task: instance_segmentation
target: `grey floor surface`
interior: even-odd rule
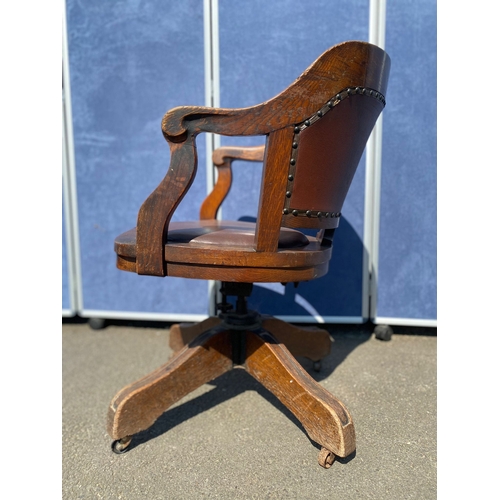
[[[353,456],[337,460],[328,471],[317,465],[318,447],[310,441],[299,422],[277,399],[241,369],[236,369],[203,386],[172,407],[148,430],[136,436],[130,450],[122,455],[112,454],[105,424],[108,404],[118,390],[165,363],[169,356],[168,329],[158,327],[109,326],[102,330],[92,330],[85,324],[65,323],[62,328],[63,365],[62,422],[62,496],[65,500],[82,499],[279,499],[433,499],[437,498],[436,443],[436,336],[397,334],[388,342],[377,340],[368,331],[332,328],[333,351],[323,362],[322,373],[315,373],[310,362],[300,360],[311,375],[347,406],[354,420],[357,438],[357,450]]]

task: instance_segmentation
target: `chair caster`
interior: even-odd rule
[[[377,325],[374,330],[375,337],[380,340],[387,341],[391,340],[393,332],[392,328],[388,325]]]
[[[313,363],[313,370],[316,372],[320,372],[322,367],[321,359]]]
[[[326,469],[330,468],[333,463],[335,459],[335,457],[334,453],[327,449],[323,447],[322,447],[320,452],[319,453],[318,458],[318,462],[320,466]]]
[[[117,454],[121,454],[125,453],[128,449],[129,444],[130,445],[132,438],[131,436],[127,436],[123,438],[116,440],[112,442],[111,447],[112,451]]]

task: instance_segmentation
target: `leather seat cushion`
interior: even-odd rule
[[[250,247],[254,245],[255,230],[256,224],[251,222],[235,221],[201,220],[202,221],[180,222],[171,222],[169,227],[167,243],[189,243],[194,246],[240,247]],[[301,247],[306,245],[310,242],[302,232],[293,229],[285,228],[281,228],[280,232],[278,248],[292,248]]]

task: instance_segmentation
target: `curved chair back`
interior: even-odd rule
[[[338,225],[343,203],[369,135],[385,103],[385,96],[390,67],[390,58],[381,48],[365,42],[351,41],[339,44],[327,50],[290,86],[271,100],[249,108],[233,109],[186,106],[175,108],[166,113],[162,121],[162,131],[171,149],[171,163],[165,178],[143,204],[139,212],[137,226],[137,270],[139,274],[163,275],[164,249],[171,217],[193,181],[197,166],[195,137],[202,132],[233,136],[266,135],[267,139],[254,245],[257,252],[277,252],[280,227],[335,229]]]

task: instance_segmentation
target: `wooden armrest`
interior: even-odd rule
[[[200,220],[207,220],[216,218],[218,210],[229,192],[232,182],[232,162],[235,160],[242,160],[258,162],[262,162],[264,157],[265,145],[260,146],[246,147],[236,147],[230,146],[217,148],[212,155],[213,162],[217,169],[218,174],[217,181],[211,193],[206,197],[201,206],[200,211]]]
[[[164,248],[167,238],[168,226],[173,214],[190,187],[195,177],[197,166],[197,156],[194,136],[190,136],[180,143],[169,142],[171,157],[170,164],[167,174],[157,187],[149,196],[140,208],[137,221],[136,258],[136,273],[144,275],[165,276],[164,263]]]
[[[213,152],[212,157],[214,165],[218,166],[222,166],[226,160],[244,160],[249,161],[262,162],[264,158],[265,145],[258,146],[249,146],[245,147],[227,146],[219,147]]]
[[[197,106],[179,107],[174,108],[165,114],[162,121],[162,132],[167,140],[173,142],[183,141],[188,135],[206,132],[232,136],[266,135],[274,131],[288,127],[306,120],[339,92],[350,86],[379,86],[380,82],[374,81],[365,64],[368,58],[384,63],[386,56],[378,47],[362,42],[346,42],[330,48],[315,61],[287,88],[272,99],[252,107],[233,109],[201,107]],[[360,64],[356,75],[345,69],[351,67],[359,60]],[[387,80],[381,86],[386,88]]]

